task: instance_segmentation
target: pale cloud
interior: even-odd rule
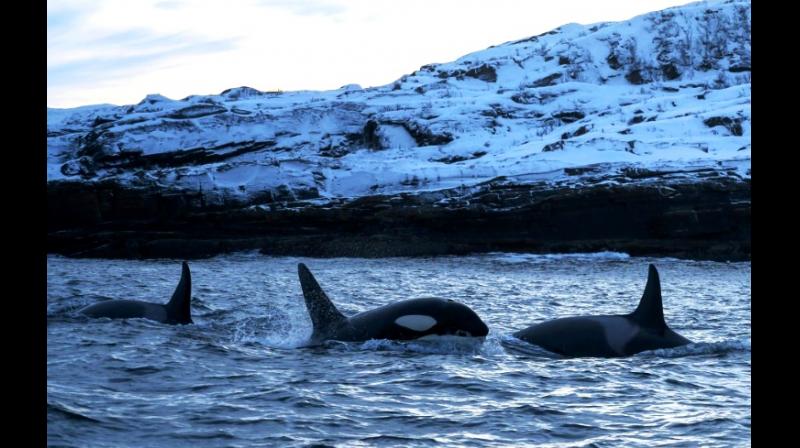
[[[674,0],[621,0],[614,2],[563,0],[557,3],[507,0],[480,1],[468,0],[224,0],[105,0],[101,2],[82,0],[48,1],[48,107],[68,107],[96,103],[133,104],[149,93],[160,93],[171,98],[217,93],[227,88],[245,85],[264,90],[332,89],[354,82],[366,87],[387,84],[427,63],[446,62],[493,45],[541,33],[570,22],[587,23],[623,20],[645,12],[686,3]]]
[[[347,11],[347,7],[343,3],[318,0],[261,0],[259,4],[266,7],[284,8],[297,15],[315,15],[332,16],[341,14]]]

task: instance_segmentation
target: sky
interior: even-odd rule
[[[160,94],[176,100],[195,94],[217,94],[231,87],[247,86],[262,90],[331,90],[351,83],[368,87],[388,84],[426,64],[447,62],[497,44],[542,33],[568,23],[590,24],[599,22],[625,20],[644,13],[689,3],[685,0],[560,0],[556,2],[535,0],[134,0],[47,0],[47,107],[62,108],[105,103],[121,105],[139,103],[147,94]]]

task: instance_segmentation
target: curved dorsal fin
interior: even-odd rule
[[[346,322],[347,318],[341,313],[329,299],[307,267],[302,262],[298,266],[298,273],[306,305],[308,311],[312,322],[313,328],[312,340],[327,336],[331,329]]]
[[[175,322],[185,324],[192,323],[191,314],[191,276],[188,264],[185,260],[182,264],[182,272],[180,280],[169,302],[165,305],[169,319]]]
[[[664,319],[662,303],[662,299],[659,275],[654,265],[650,264],[649,267],[648,278],[644,293],[636,310],[628,316],[640,325],[644,327],[656,329],[662,329],[667,327]]]

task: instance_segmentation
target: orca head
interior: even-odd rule
[[[439,317],[439,327],[441,334],[466,337],[485,337],[488,333],[488,327],[476,313],[472,309],[465,305],[448,298]]]

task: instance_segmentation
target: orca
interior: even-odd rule
[[[354,342],[366,341],[372,339],[410,340],[433,336],[448,336],[484,338],[488,333],[488,327],[472,309],[451,299],[435,298],[422,298],[405,300],[360,313],[348,318],[341,313],[330,300],[306,266],[300,262],[298,272],[305,303],[313,325],[310,345],[318,345],[327,340]]]
[[[647,282],[644,293],[636,310],[626,315],[577,316],[557,319],[533,325],[523,330],[513,333],[514,337],[541,347],[551,352],[568,357],[625,357],[644,351],[662,348],[671,348],[692,343],[691,341],[670,329],[664,320],[660,282],[658,273],[654,265],[650,264]]]
[[[183,262],[181,278],[169,302],[164,305],[132,300],[111,300],[93,304],[81,309],[78,313],[94,318],[145,318],[168,324],[188,324],[193,323],[190,310],[191,294],[191,276],[187,261]]]

